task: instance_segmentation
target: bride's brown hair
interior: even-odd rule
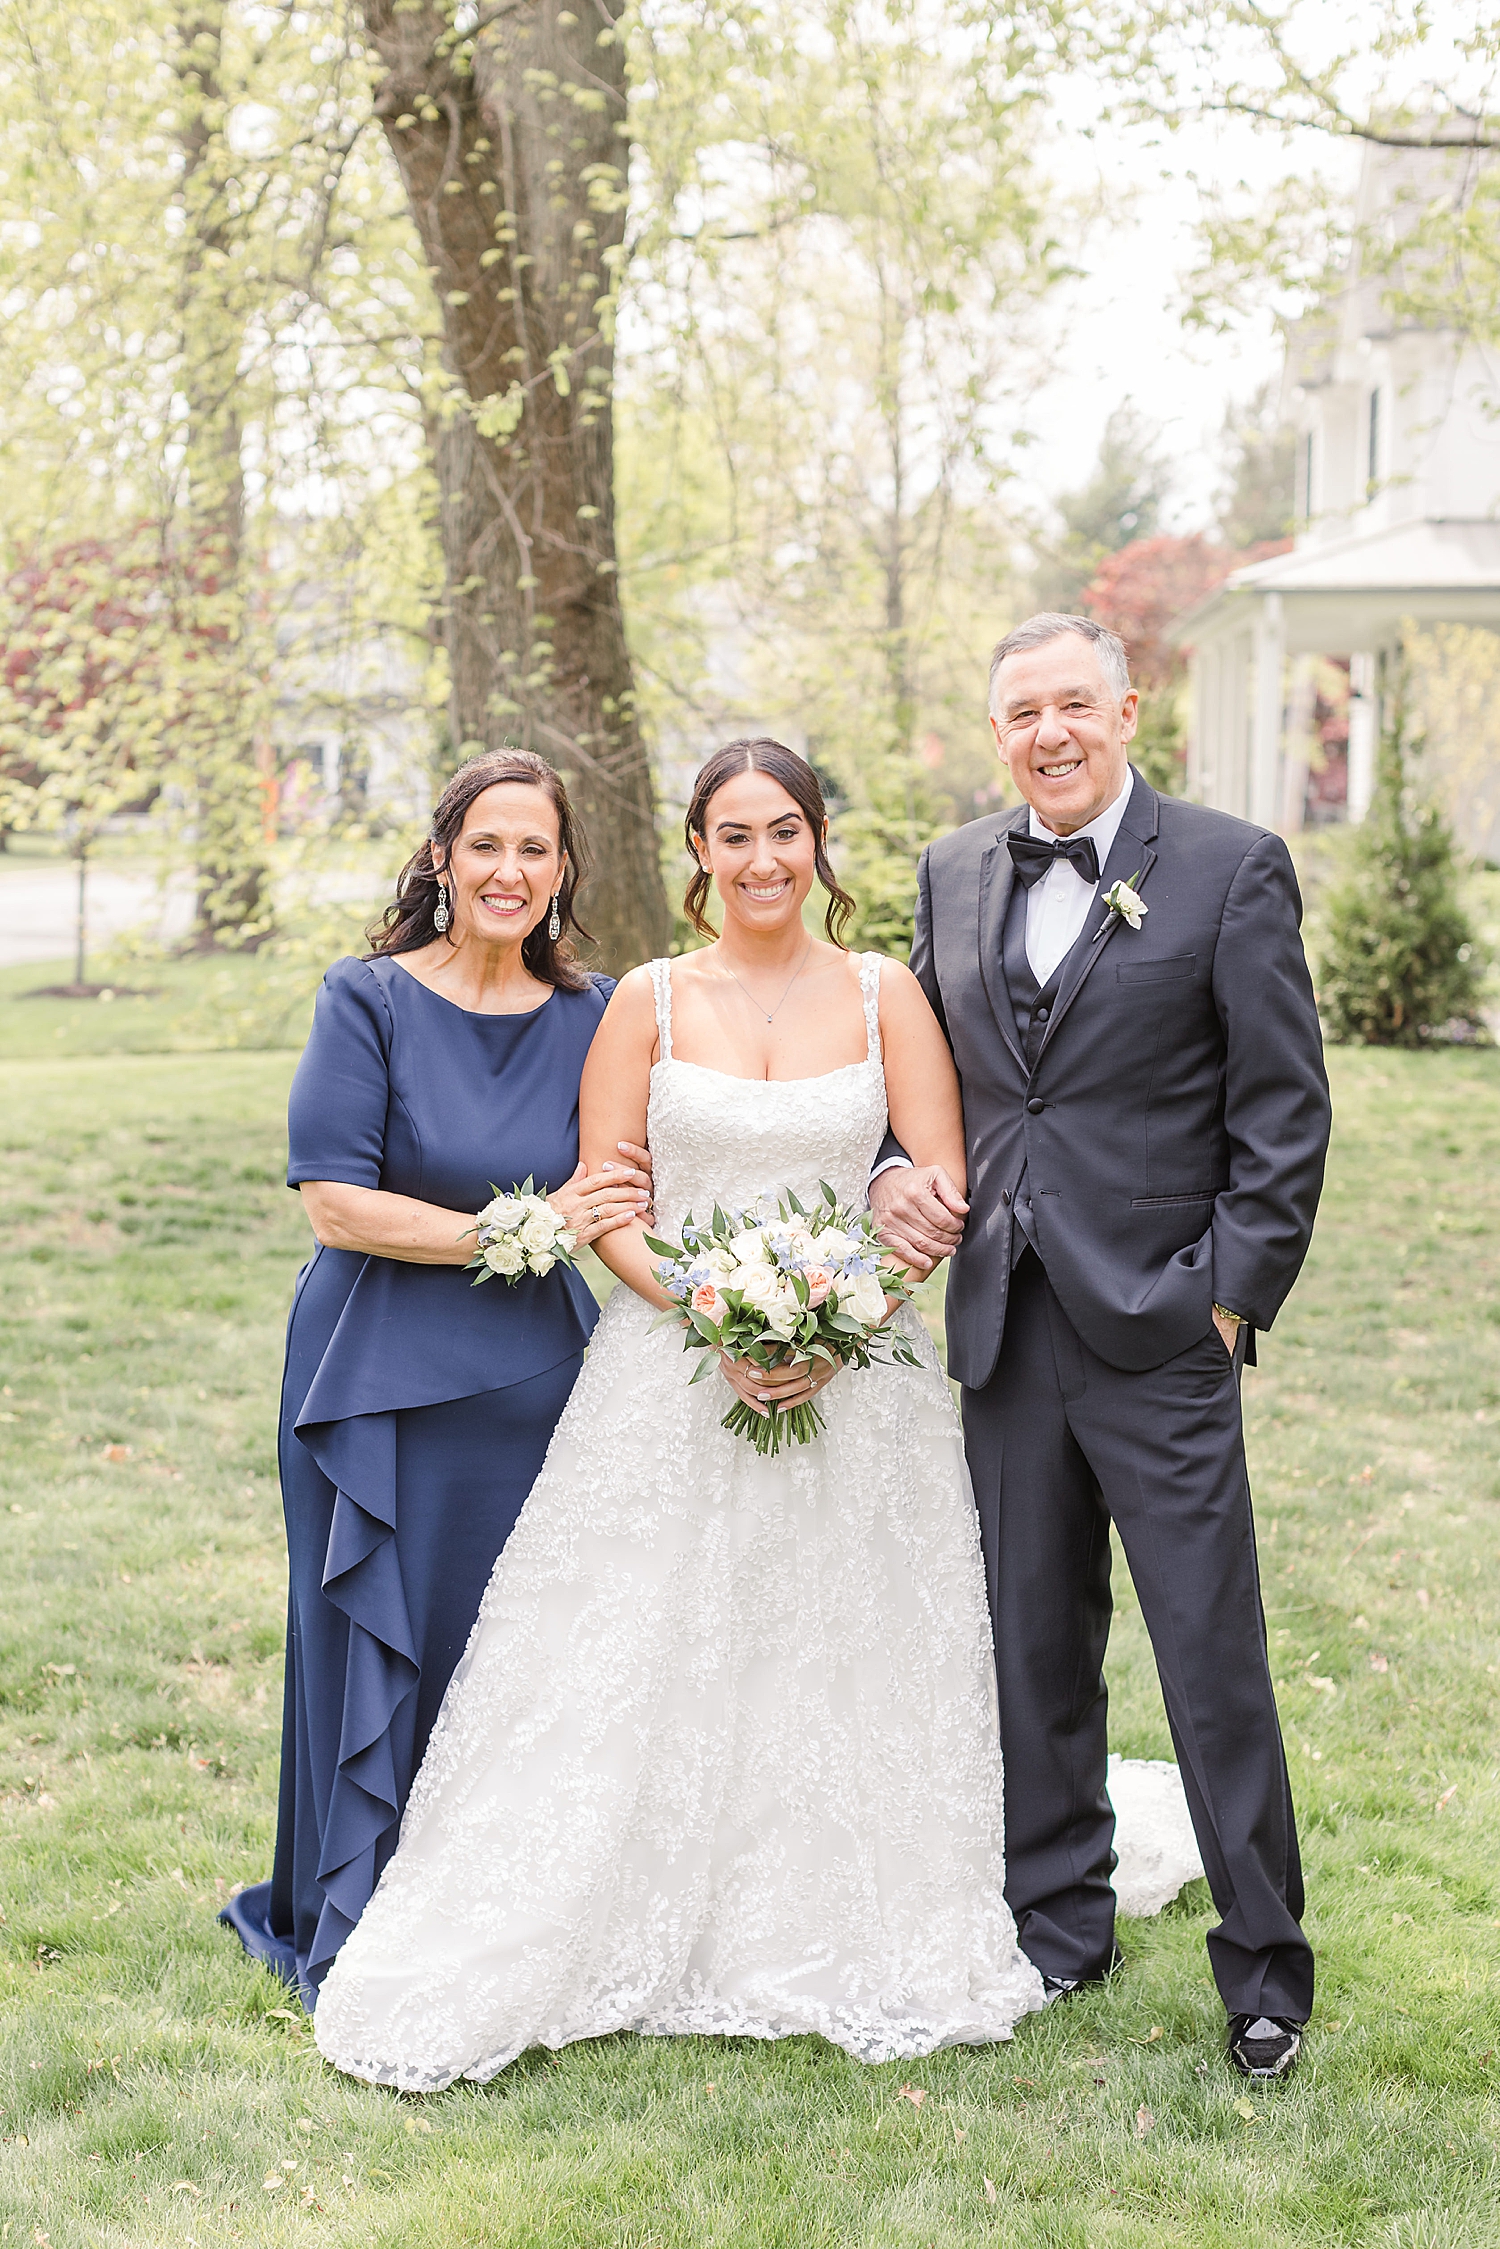
[[[826,808],[817,776],[807,761],[785,746],[769,738],[743,738],[732,741],[714,753],[698,773],[684,823],[686,843],[695,870],[684,897],[684,913],[700,935],[712,940],[719,935],[703,913],[712,888],[712,879],[698,855],[705,837],[708,807],[714,795],[727,782],[749,772],[762,772],[785,788],[809,822],[815,841],[815,872],[829,896],[824,928],[830,941],[844,950],[844,931],[855,910],[855,900],[838,883],[824,843]]]

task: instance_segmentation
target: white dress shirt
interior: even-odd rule
[[[1068,861],[1060,858],[1027,893],[1025,942],[1028,961],[1040,984],[1044,985],[1080,935],[1099,886],[1085,881]],[[1089,837],[1094,841],[1101,876],[1129,801],[1133,778],[1128,769],[1120,794],[1106,809],[1068,838]],[[1044,825],[1033,807],[1028,818],[1031,838],[1052,843],[1059,839]]]
[[[1066,860],[1060,860],[1027,893],[1026,949],[1031,968],[1042,985],[1079,937],[1099,885],[1086,883]],[[1076,833],[1093,838],[1101,875],[1125,813],[1134,779],[1127,768],[1124,785],[1114,802]],[[1057,841],[1032,809],[1028,832],[1038,840]],[[871,1180],[890,1168],[909,1167],[909,1158],[890,1156],[872,1169]]]

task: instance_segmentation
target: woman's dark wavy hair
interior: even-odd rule
[[[510,747],[480,753],[458,769],[445,787],[432,813],[429,836],[400,871],[394,899],[367,931],[372,958],[418,949],[439,937],[433,917],[440,893],[439,873],[446,871],[450,853],[462,830],[468,810],[479,795],[492,786],[509,783],[538,787],[549,797],[557,814],[560,844],[567,858],[557,901],[563,931],[555,942],[548,937],[546,915],[528,934],[522,945],[522,962],[536,979],[566,991],[583,989],[591,980],[577,962],[574,936],[590,944],[593,940],[573,911],[576,894],[591,870],[587,845],[561,777],[540,755]],[[451,926],[446,941],[455,942]]]
[[[685,820],[685,837],[695,870],[684,897],[684,911],[698,933],[712,940],[718,934],[703,913],[713,884],[698,856],[697,843],[705,838],[708,807],[714,795],[727,782],[748,772],[763,772],[787,790],[809,822],[815,839],[815,872],[829,895],[824,927],[829,940],[843,949],[845,928],[855,911],[855,901],[838,883],[823,840],[826,810],[819,781],[811,765],[791,749],[769,738],[743,738],[732,741],[714,753],[698,773]]]

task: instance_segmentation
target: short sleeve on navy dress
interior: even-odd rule
[[[289,1187],[311,1179],[374,1188],[380,1187],[390,1095],[390,1060],[393,1026],[390,1003],[369,964],[346,958],[331,967],[319,991],[307,1053],[312,1064],[297,1071],[289,1101]]]

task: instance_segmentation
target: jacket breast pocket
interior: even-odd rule
[[[1116,979],[1123,984],[1157,984],[1192,979],[1196,969],[1196,955],[1137,961],[1126,959],[1116,963]]]

